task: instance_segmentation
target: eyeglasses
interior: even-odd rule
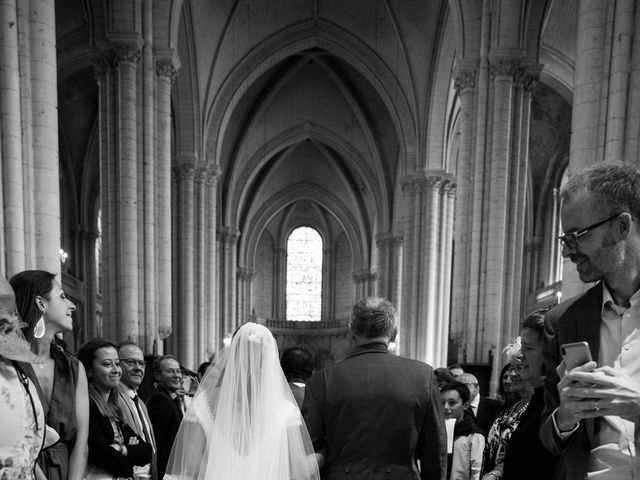
[[[141,360],[133,359],[121,359],[119,363],[123,363],[130,367],[139,366],[143,368],[145,368],[146,364],[145,361]]]
[[[578,238],[586,234],[592,230],[602,225],[619,216],[623,212],[619,212],[603,220],[577,231],[568,233],[564,235],[557,237],[562,246],[566,246],[570,249],[574,250],[578,248]]]

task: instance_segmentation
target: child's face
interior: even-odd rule
[[[452,419],[453,418],[458,419],[462,418],[466,406],[463,402],[461,398],[459,393],[455,390],[448,390],[441,393],[441,400],[446,420],[447,419]]]

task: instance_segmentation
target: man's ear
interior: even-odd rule
[[[621,238],[626,238],[630,234],[633,222],[633,218],[631,214],[627,212],[623,212],[619,214],[616,220],[616,225],[617,231]]]
[[[398,330],[397,326],[394,326],[393,331],[389,338],[389,342],[394,342],[396,338],[398,331]]]

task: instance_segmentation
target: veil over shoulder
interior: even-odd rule
[[[206,373],[182,422],[176,437],[165,477],[172,480],[255,480],[320,480],[318,468],[307,430],[280,366],[277,345],[270,331],[262,325],[247,323],[236,332],[229,347],[222,350],[220,357]]]

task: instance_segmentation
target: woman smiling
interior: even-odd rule
[[[123,420],[118,404],[118,389],[121,373],[118,354],[115,345],[103,339],[98,338],[87,342],[79,350],[77,356],[85,367],[89,383],[90,413],[89,442],[89,458],[86,477],[87,480],[109,477],[133,478],[133,465],[141,466],[150,463],[152,456],[152,447],[141,439]]]

